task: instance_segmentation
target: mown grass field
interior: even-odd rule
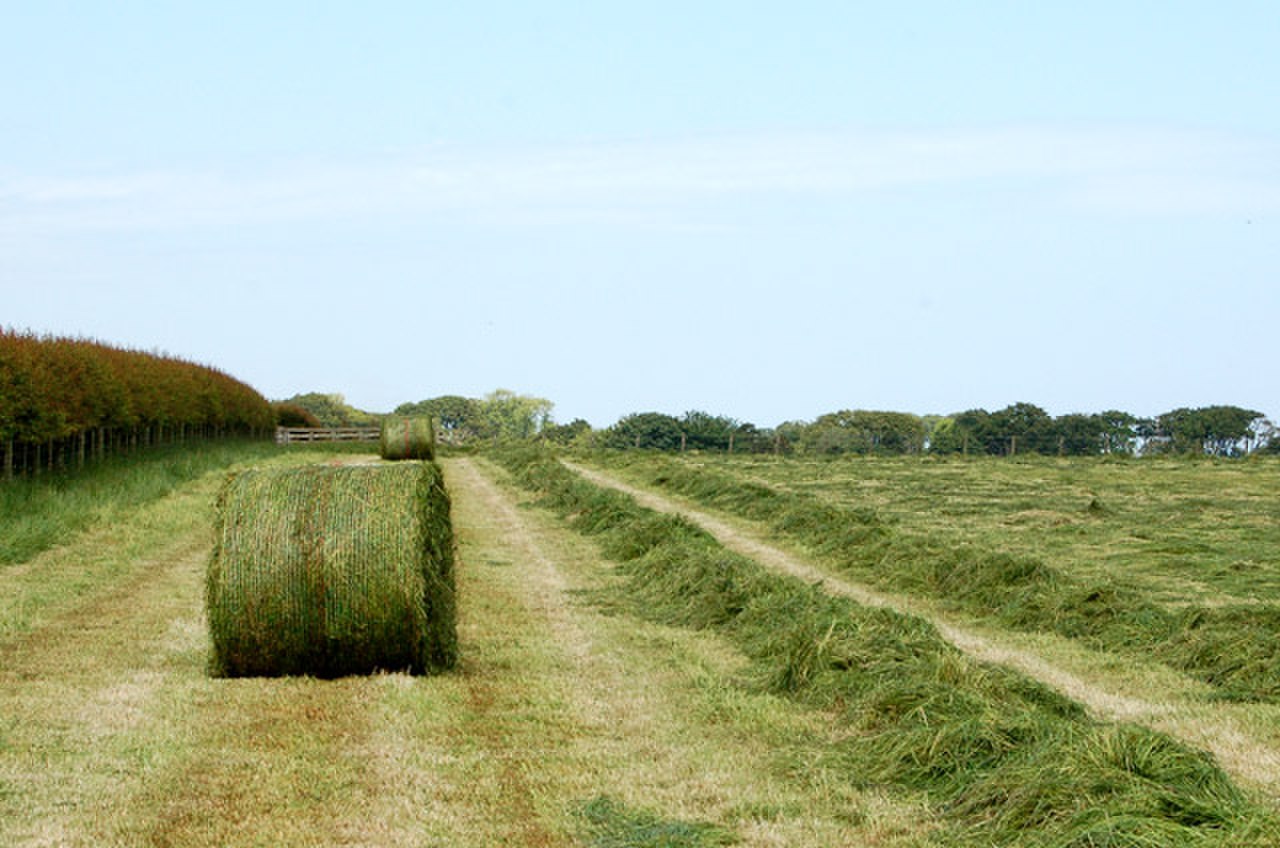
[[[1277,799],[1264,785],[1239,781],[1181,738],[1091,713],[1023,675],[965,656],[920,618],[860,608],[731,553],[687,521],[643,510],[628,498],[591,486],[542,453],[445,459],[458,545],[459,669],[445,674],[227,680],[213,676],[202,599],[214,495],[227,466],[350,462],[348,451],[253,448],[162,486],[67,487],[66,502],[93,514],[78,523],[58,519],[58,492],[37,497],[46,539],[0,565],[0,845],[290,845],[841,846],[1280,845]],[[695,478],[734,480],[822,499],[841,509],[868,510],[834,475],[854,470],[789,464],[695,460]],[[918,468],[881,464],[875,516],[894,529],[929,517],[911,506]],[[972,544],[1003,538],[990,495],[969,493],[969,511],[987,524],[969,531],[952,523],[964,508],[921,534],[973,533]],[[1063,513],[1084,494],[1107,514],[1124,514],[1115,491],[1061,483]],[[666,478],[691,460],[632,459],[625,472],[632,480]],[[1208,684],[1194,684],[1203,709],[1272,710],[1269,704],[1221,701]],[[1065,662],[1069,649],[1023,633],[1021,643]],[[1131,663],[1090,647],[1098,668],[1114,673]],[[1205,602],[1207,592],[1157,598],[1168,607]],[[1241,591],[1223,583],[1213,596],[1235,603]],[[1034,490],[1011,464],[1009,487]],[[0,521],[21,521],[13,494]],[[762,517],[741,520],[781,539]],[[1240,557],[1269,568],[1260,547]],[[1265,482],[1251,496],[1266,509]],[[895,475],[910,492],[893,496]],[[139,466],[140,480],[161,473]]]
[[[202,604],[202,580],[211,542],[212,502],[224,473],[213,469],[165,492],[100,506],[104,517],[63,533],[61,543],[0,568],[0,842],[14,846],[267,845],[543,846],[766,845],[915,844],[932,826],[913,796],[825,782],[822,768],[795,773],[796,741],[827,738],[826,716],[736,684],[743,661],[719,639],[603,610],[583,595],[611,582],[611,570],[594,544],[567,530],[555,516],[525,509],[498,469],[480,462],[459,459],[445,464],[458,535],[461,663],[456,671],[436,676],[382,674],[325,681],[308,678],[224,679],[210,675],[210,645]],[[245,454],[226,465],[346,462],[351,453],[306,450]],[[82,509],[83,492],[67,501]]]
[[[599,458],[635,479],[763,524],[836,568],[878,587],[923,597],[1014,631],[1052,633],[1125,656],[1164,663],[1214,687],[1217,697],[1242,702],[1280,703],[1280,608],[1272,588],[1277,571],[1274,485],[1280,472],[1277,462],[1152,464],[1038,460],[1027,462],[848,461],[841,463],[745,462],[697,458],[615,456]]]
[[[1169,459],[1017,458],[930,459],[888,458],[829,460],[702,456],[692,463],[787,491],[807,493],[827,503],[874,511],[903,535],[944,536],[953,542],[1043,558],[1066,572],[1086,579],[1103,577],[1130,581],[1160,603],[1280,601],[1280,460],[1259,457],[1249,461]]]
[[[1131,718],[1219,752],[1270,795],[1280,794],[1280,706],[1277,702],[1279,617],[1271,590],[1277,571],[1275,518],[1280,464],[1273,462],[1117,462],[1043,459],[954,461],[855,459],[831,461],[718,456],[639,457],[616,454],[580,457],[628,480],[733,521],[747,534],[780,545],[835,575],[894,595],[896,605],[969,632],[1017,665],[1065,689],[1089,691],[1098,710]],[[1161,574],[1181,574],[1174,587],[1160,581]]]

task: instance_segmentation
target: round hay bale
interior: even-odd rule
[[[433,424],[430,418],[422,417],[400,417],[388,416],[382,420],[380,438],[380,453],[382,458],[389,460],[433,460],[435,453],[435,436]]]
[[[450,504],[438,466],[433,463],[372,466],[318,466],[243,471],[228,478],[218,495],[215,522],[215,545],[206,574],[206,607],[213,644],[214,672],[226,676],[308,675],[330,677],[386,670],[425,673],[453,667],[457,653]]]

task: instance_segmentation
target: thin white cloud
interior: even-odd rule
[[[1204,133],[1147,130],[1014,128],[1000,130],[807,133],[567,145],[526,150],[493,149],[437,151],[364,162],[308,161],[238,173],[168,171],[75,177],[13,176],[0,180],[0,223],[10,232],[173,228],[386,216],[461,215],[499,221],[667,215],[687,203],[744,194],[854,195],[908,188],[1038,192],[1079,208],[1129,215],[1280,211],[1280,143],[1274,140],[1245,140]]]

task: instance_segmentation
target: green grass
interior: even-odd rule
[[[730,475],[738,484],[762,486],[780,492],[809,494],[822,503],[874,515],[904,535],[943,536],[950,544],[994,548],[1013,556],[1038,558],[1081,580],[1121,576],[1160,604],[1217,603],[1260,600],[1280,603],[1280,460],[1263,456],[1244,461],[1203,459],[1001,458],[950,459],[894,458],[823,460],[788,458],[720,457],[708,455],[682,461],[682,466]]]
[[[1159,524],[1150,503],[1180,499],[1183,485],[1195,492],[1234,483],[1244,490],[1223,495],[1228,504],[1253,503],[1252,511],[1213,533],[1204,529],[1201,545],[1231,556],[1233,540],[1250,535],[1243,529],[1264,523],[1275,503],[1262,494],[1280,475],[1280,463],[1177,462],[1151,465],[1081,460],[1033,460],[1021,463],[856,460],[837,463],[616,456],[597,458],[648,484],[663,487],[719,509],[762,523],[833,565],[881,588],[938,599],[949,607],[1019,630],[1053,632],[1096,648],[1160,660],[1211,685],[1225,700],[1280,702],[1280,641],[1273,637],[1280,618],[1280,603],[1261,589],[1256,599],[1242,597],[1243,587],[1234,579],[1221,581],[1216,591],[1181,597],[1175,603],[1149,589],[1152,583],[1116,566],[1080,568],[1073,559],[1033,553],[1009,528],[1008,516],[1026,516],[1031,490],[1044,491],[1046,506],[1061,502],[1065,488],[1076,492],[1076,556],[1082,556],[1095,529],[1103,547],[1116,532],[1111,515],[1128,509],[1134,526]],[[1079,479],[1111,478],[1119,467],[1128,476],[1129,488],[1144,490],[1143,507],[1130,506],[1110,489],[1105,497],[1079,488]],[[881,492],[860,500],[849,497],[841,487]],[[938,493],[933,509],[925,509],[921,491]],[[955,512],[977,514],[957,529]],[[1046,483],[1055,474],[1074,483]],[[876,485],[852,477],[861,471]],[[891,483],[900,499],[885,494]],[[1242,549],[1263,556],[1242,542]],[[806,473],[819,479],[806,484]]]
[[[866,609],[769,572],[719,547],[709,536],[679,518],[654,515],[621,494],[594,488],[545,455],[511,452],[501,457],[518,479],[617,559],[628,581],[601,602],[653,621],[717,632],[728,638],[750,658],[752,685],[832,714],[845,732],[842,742],[818,746],[801,760],[819,761],[859,787],[888,786],[927,793],[943,826],[936,839],[942,845],[1261,845],[1280,839],[1280,820],[1249,802],[1210,758],[1163,735],[1134,726],[1090,720],[1079,706],[1017,674],[970,660],[941,639],[928,623],[890,611]]]
[[[434,677],[387,674],[341,678],[217,678],[207,672],[210,647],[200,594],[211,537],[212,503],[224,473],[215,471],[129,513],[128,520],[91,528],[22,565],[0,571],[0,608],[27,585],[58,586],[49,604],[28,598],[29,628],[0,634],[0,845],[191,846],[585,846],[590,838],[685,838],[712,846],[735,834],[745,843],[810,848],[867,844],[896,848],[923,848],[932,823],[913,796],[858,789],[823,767],[791,768],[780,754],[802,738],[822,738],[831,731],[825,716],[764,692],[748,692],[732,682],[743,661],[717,635],[596,611],[580,592],[615,580],[596,547],[548,513],[519,509],[509,488],[479,486],[493,468],[470,458],[445,465],[459,539],[460,667]],[[344,460],[336,451],[286,449],[261,463],[272,466]]]
[[[599,796],[581,805],[576,812],[582,823],[582,829],[590,848],[712,848],[736,844],[739,840],[734,834],[713,824],[664,819],[651,811],[630,809],[619,802],[606,796]]]
[[[23,557],[0,567],[0,642],[32,632],[94,594],[132,584],[149,563],[208,549],[214,495],[229,469],[262,464],[293,466],[338,460],[348,452],[317,447],[283,449],[258,442],[207,443],[194,450],[162,450],[136,457],[132,463],[108,461],[99,469],[58,481],[16,482],[11,490],[0,485],[0,499],[7,499],[0,525],[21,537]],[[0,535],[0,546],[9,540]]]
[[[200,603],[214,495],[224,474],[217,470],[125,513],[128,520],[99,522],[20,565],[0,569],[0,843],[80,845],[525,845],[660,844],[873,845],[916,848],[1128,845],[1259,848],[1280,843],[1275,817],[1233,786],[1209,758],[1156,732],[1088,719],[1075,704],[1017,675],[967,660],[918,619],[859,607],[774,575],[722,549],[687,521],[657,516],[584,484],[555,463],[512,464],[550,510],[517,510],[506,488],[490,499],[463,470],[492,468],[480,458],[445,467],[458,529],[461,667],[432,677],[220,679],[207,674],[209,643]],[[325,463],[343,458],[333,451],[290,448],[271,454],[266,465]],[[619,563],[601,563],[602,545]]]
[[[0,567],[26,562],[39,553],[70,539],[77,533],[95,524],[125,520],[130,511],[156,500],[211,471],[273,455],[280,450],[269,442],[231,440],[195,442],[151,448],[130,456],[114,456],[75,474],[57,474],[0,482]]]

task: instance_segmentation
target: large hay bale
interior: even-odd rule
[[[382,458],[390,460],[416,459],[421,460],[433,460],[435,453],[435,438],[434,427],[430,418],[422,417],[406,417],[388,416],[382,420],[380,438],[380,453]]]
[[[433,462],[388,466],[310,466],[301,468],[248,470],[229,477],[219,494],[215,522],[215,546],[206,575],[206,605],[213,644],[215,673],[231,676],[308,674],[322,678],[392,669],[424,674],[454,666],[457,651],[450,505],[439,468]]]

